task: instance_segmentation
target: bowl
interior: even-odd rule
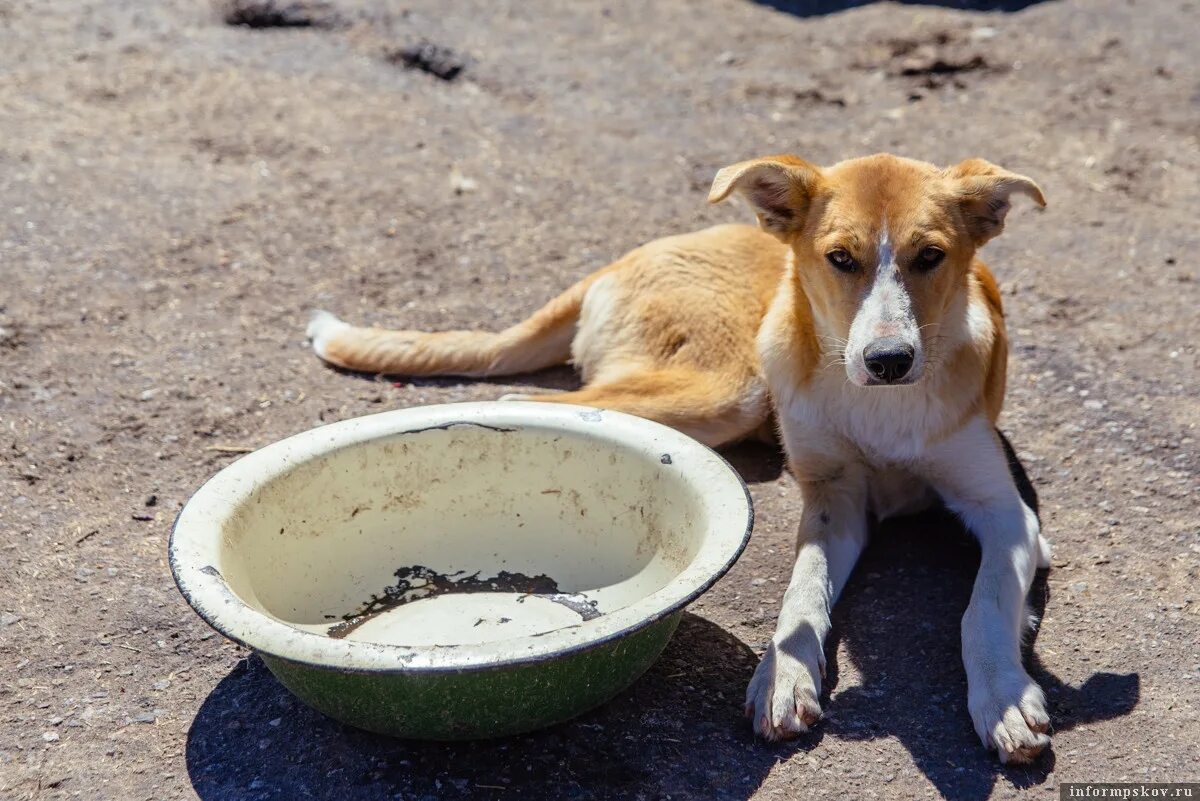
[[[217,473],[188,501],[176,520],[170,543],[170,564],[179,590],[199,615],[218,632],[256,652],[284,686],[312,707],[352,726],[398,737],[443,740],[504,736],[558,723],[597,706],[627,687],[654,662],[673,634],[685,606],[707,590],[737,559],[749,538],[753,511],[741,477],[714,451],[673,429],[629,415],[562,404],[493,402],[430,406],[382,413],[315,428],[249,454]]]

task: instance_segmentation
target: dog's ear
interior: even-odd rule
[[[967,228],[976,245],[980,246],[1003,231],[1005,218],[1011,206],[1011,197],[1015,194],[1023,194],[1043,208],[1047,203],[1040,187],[1030,178],[1003,169],[982,159],[970,159],[946,170],[945,174],[953,182]]]
[[[799,231],[803,225],[814,194],[821,181],[820,169],[797,157],[784,155],[744,161],[721,169],[714,179],[708,198],[708,203],[719,203],[735,192],[745,198],[757,215],[761,228],[782,238]]]

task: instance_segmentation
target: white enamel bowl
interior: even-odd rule
[[[170,546],[171,567],[183,596],[214,629],[258,652],[283,683],[312,706],[355,726],[400,736],[451,739],[516,733],[564,720],[612,697],[649,667],[673,633],[683,608],[712,585],[738,558],[750,534],[752,515],[748,494],[738,474],[715,452],[670,428],[625,414],[557,404],[495,402],[433,406],[382,413],[312,429],[248,455],[218,473],[193,496],[177,519]]]

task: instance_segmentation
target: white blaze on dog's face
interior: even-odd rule
[[[926,358],[921,336],[921,325],[917,319],[911,277],[901,268],[884,219],[875,249],[875,264],[871,267],[865,295],[859,303],[845,340],[844,355],[847,376],[857,385],[916,383],[923,374]],[[834,250],[826,257],[836,269],[844,271],[842,251]],[[861,269],[852,260],[848,265],[850,269]]]
[[[938,347],[948,315],[966,315],[967,280],[976,249],[1001,231],[1012,193],[1020,192],[1045,205],[1040,189],[1030,180],[980,160],[971,160],[948,169],[885,154],[846,161],[823,170],[794,157],[774,157],[737,164],[718,173],[709,201],[718,201],[737,190],[757,212],[761,226],[792,246],[803,293],[811,305],[816,345],[823,356],[843,360],[848,379],[858,386],[901,385],[919,382],[941,358]]]

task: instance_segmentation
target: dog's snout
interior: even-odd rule
[[[907,375],[913,366],[916,351],[913,346],[896,337],[887,337],[873,341],[863,350],[863,357],[866,368],[873,378],[884,383],[893,383],[899,381]]]

